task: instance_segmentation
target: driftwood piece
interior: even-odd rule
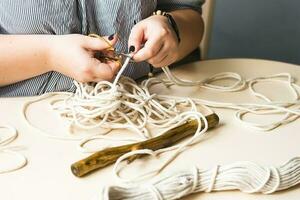
[[[145,141],[114,147],[105,149],[95,153],[86,158],[75,163],[71,165],[71,169],[73,174],[78,177],[81,177],[93,171],[107,166],[116,162],[119,157],[131,151],[141,149],[146,149],[157,150],[163,148],[169,147],[175,144],[181,140],[185,138],[194,134],[198,126],[197,120],[188,120],[187,122],[177,127],[172,129],[161,135]],[[218,116],[214,112],[213,114],[207,115],[206,118],[208,122],[208,128],[214,127],[218,124],[219,120]]]

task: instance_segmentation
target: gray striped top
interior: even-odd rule
[[[201,11],[201,6],[204,0],[48,0],[0,0],[0,34],[65,34],[76,33],[83,34],[96,33],[100,35],[109,35],[113,33],[118,33],[120,39],[115,47],[119,50],[127,52],[127,40],[135,21],[139,21],[151,15],[153,11],[160,9],[165,11],[169,11],[177,9],[190,8]],[[57,91],[75,91],[72,79],[61,74],[53,71],[8,86],[0,87],[0,96],[18,96],[39,95],[46,92]],[[148,63],[136,63],[129,65],[124,74],[136,79],[147,74],[149,70]],[[1,77],[5,74],[0,74]]]

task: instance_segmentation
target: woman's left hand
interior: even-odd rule
[[[171,64],[178,60],[179,44],[176,34],[170,25],[167,18],[164,16],[158,15],[154,15],[141,21],[134,26],[131,32],[129,39],[129,51],[134,53],[133,59],[137,62],[146,61],[151,64],[155,67],[163,67]]]

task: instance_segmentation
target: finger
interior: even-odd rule
[[[92,66],[91,67],[92,72],[94,79],[98,79],[111,81],[112,80],[114,76],[114,72],[112,68],[109,64],[103,63],[102,63],[96,59],[94,59],[94,62]]]
[[[177,47],[175,43],[174,45],[174,42],[170,41],[169,42],[165,42],[162,49],[159,51],[157,55],[147,61],[155,67],[163,67],[171,64],[175,62],[177,62],[176,61],[178,57],[177,50],[176,51]]]
[[[163,46],[163,41],[159,38],[155,38],[157,37],[149,39],[145,44],[144,47],[134,54],[133,58],[136,62],[140,62],[143,61],[148,60],[157,55],[157,54],[161,49]]]
[[[145,35],[144,34],[145,30],[142,24],[136,24],[132,29],[128,40],[129,52],[130,53],[134,53],[140,50],[140,49],[143,44],[145,39]]]
[[[115,35],[111,36],[99,37],[101,36],[95,37],[85,36],[84,42],[83,45],[86,48],[90,50],[97,51],[105,50],[112,47],[116,44],[117,40],[117,36]]]
[[[104,36],[103,39],[111,45],[112,47],[115,46],[116,42],[117,44],[118,39],[118,35],[116,34],[112,34],[108,36]]]
[[[165,63],[167,62],[165,62],[168,56],[169,55],[164,55],[164,57],[162,57],[159,61],[155,62],[148,62],[155,67],[162,67],[166,66]]]
[[[157,63],[153,64],[154,67],[159,68],[168,66],[173,63],[173,61],[171,57],[169,56],[165,56],[163,60],[162,59],[160,63]]]
[[[173,60],[174,60],[172,55],[173,55],[172,51],[168,45],[164,45],[164,46],[160,52],[154,57],[147,61],[155,67],[164,67],[169,65],[172,64]]]
[[[157,54],[151,58],[147,60],[147,62],[153,65],[154,66],[155,66],[160,63],[163,61],[161,60],[164,60],[168,55],[169,48],[164,44]]]
[[[107,63],[111,68],[114,75],[117,74],[120,69],[121,65],[121,63],[117,61],[108,61]]]

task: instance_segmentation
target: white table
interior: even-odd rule
[[[5,174],[0,174],[0,200],[19,200],[23,199],[38,200],[68,199],[77,200],[88,199],[96,194],[102,184],[114,183],[112,176],[112,167],[108,167],[83,178],[77,178],[71,173],[70,166],[73,162],[88,156],[79,152],[76,147],[77,142],[56,140],[45,137],[38,131],[30,127],[24,122],[21,112],[23,104],[31,98],[14,98],[0,99],[0,123],[12,125],[18,129],[19,137],[12,145],[20,145],[26,148],[20,152],[28,158],[29,162],[26,167],[16,172]],[[299,143],[300,139],[299,129],[300,125],[299,120],[270,132],[260,132],[245,128],[234,119],[234,110],[214,109],[221,119],[219,126],[209,132],[210,137],[182,153],[167,169],[173,170],[192,167],[194,165],[205,168],[213,167],[218,164],[229,164],[236,161],[246,160],[268,165],[279,165],[291,158],[300,155]],[[223,59],[195,63],[175,69],[175,73],[183,78],[196,80],[205,78],[219,72],[228,71],[235,71],[247,78],[284,72],[288,72],[300,80],[300,66],[277,62],[260,60],[240,59]],[[197,193],[186,198],[190,200],[195,199],[225,200],[244,199],[282,199],[291,200],[300,198],[300,188],[297,186],[289,190],[270,195],[246,194],[236,191],[230,192]],[[256,99],[249,96],[248,92],[223,93],[210,91],[196,87],[187,88],[175,87],[170,90],[163,89],[159,91],[166,94],[190,96],[213,100],[237,102],[252,102]],[[49,107],[47,100],[32,105],[28,111],[30,115],[32,122],[50,133],[60,134],[59,130],[64,130],[63,123]],[[262,84],[262,91],[276,99],[289,99],[291,95],[285,92],[286,86],[278,85]],[[138,162],[137,166],[133,166],[129,171],[137,173],[158,161],[147,163]],[[268,117],[260,117],[259,122],[268,122]]]

